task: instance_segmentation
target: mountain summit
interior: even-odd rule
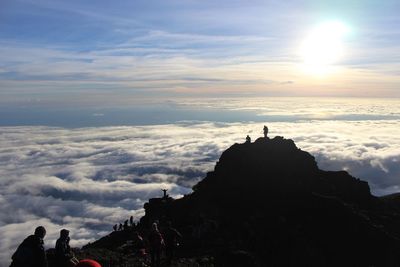
[[[263,199],[287,197],[293,195],[312,193],[328,196],[337,197],[343,200],[365,205],[373,198],[367,182],[362,181],[351,176],[346,171],[330,172],[320,170],[313,156],[297,147],[293,141],[279,137],[272,138],[258,138],[254,143],[248,142],[241,144],[235,144],[224,152],[217,163],[213,172],[208,173],[206,178],[194,187],[195,193],[209,195],[213,193],[224,197],[239,193],[247,199],[258,199],[261,203]]]
[[[371,195],[368,183],[355,178],[344,171],[324,171],[319,169],[313,156],[297,147],[293,141],[282,137],[269,138],[263,137],[253,142],[249,140],[241,144],[235,144],[223,152],[213,171],[195,186],[192,193],[176,200],[165,194],[162,198],[151,199],[145,206],[145,213],[136,229],[145,234],[152,222],[157,221],[162,225],[170,220],[184,236],[180,254],[185,255],[209,255],[216,258],[216,266],[400,266],[400,218],[398,205]]]

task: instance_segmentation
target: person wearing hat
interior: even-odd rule
[[[27,237],[18,247],[16,251],[12,256],[12,262],[10,267],[22,267],[26,266],[37,267],[46,267],[48,266],[46,254],[44,247],[44,242],[43,240],[46,234],[46,229],[42,226],[40,226],[35,229],[34,234]]]
[[[60,237],[56,242],[55,252],[55,256],[57,264],[57,266],[63,267],[67,267],[74,266],[78,263],[78,261],[75,257],[70,247],[69,243],[70,239],[69,235],[69,231],[63,228],[60,232]]]
[[[102,267],[98,262],[90,259],[86,259],[79,261],[79,263],[74,267]]]

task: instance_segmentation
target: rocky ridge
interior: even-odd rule
[[[158,221],[162,227],[169,220],[184,236],[179,252],[179,257],[213,259],[211,266],[400,266],[400,206],[397,198],[381,199],[371,195],[368,183],[352,176],[344,171],[324,171],[319,169],[313,156],[297,147],[292,140],[281,137],[270,138],[264,137],[252,142],[233,145],[222,154],[214,169],[193,188],[193,193],[176,200],[167,196],[150,200],[145,205],[146,213],[134,230],[138,231],[145,236],[152,222]],[[85,247],[84,250],[103,249],[113,250],[124,245],[129,238],[129,232],[114,232],[109,235]]]

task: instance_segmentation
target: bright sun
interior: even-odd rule
[[[303,64],[302,69],[308,73],[315,75],[324,75],[331,72],[334,68],[334,64],[338,63],[343,54],[343,40],[345,36],[349,31],[349,28],[343,23],[336,21],[332,21],[321,24],[313,30],[311,32],[302,43],[300,53],[303,59]]]

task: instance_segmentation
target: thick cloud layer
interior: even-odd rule
[[[222,151],[235,142],[243,142],[247,133],[254,139],[262,135],[262,123],[191,123],[172,125],[67,129],[44,127],[0,127],[0,241],[0,266],[8,266],[10,256],[20,242],[39,225],[47,227],[46,247],[53,247],[61,228],[71,229],[72,246],[81,246],[109,232],[114,224],[122,222],[131,216],[138,220],[143,214],[142,206],[148,198],[160,196],[162,188],[167,188],[174,198],[191,192],[191,186],[205,176],[206,172],[212,170]],[[294,139],[297,145],[315,156],[321,169],[332,170],[346,169],[354,176],[369,181],[373,192],[379,195],[400,191],[400,120],[365,120],[361,121],[310,121],[285,123],[281,122],[268,123],[271,136],[279,135]]]

